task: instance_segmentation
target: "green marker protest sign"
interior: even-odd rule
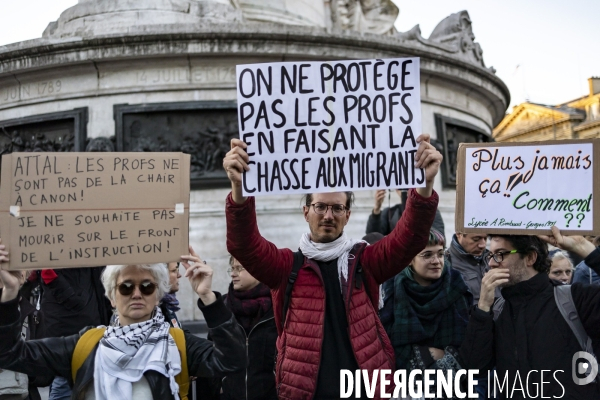
[[[596,139],[584,140],[568,140],[524,143],[488,143],[460,144],[457,174],[457,199],[456,230],[464,233],[548,234],[554,224],[566,234],[600,234],[600,199],[597,192],[600,182],[600,141]]]

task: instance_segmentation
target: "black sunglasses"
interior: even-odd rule
[[[152,282],[147,281],[139,284],[140,285],[136,285],[130,282],[125,282],[118,284],[117,288],[120,294],[124,296],[130,296],[134,291],[136,286],[138,286],[140,291],[141,294],[147,296],[151,295],[155,292],[157,285]]]

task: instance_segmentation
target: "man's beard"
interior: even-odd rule
[[[523,281],[527,280],[527,266],[523,263],[517,263],[509,269],[509,277],[507,282],[503,284],[499,285],[500,288],[512,286]]]

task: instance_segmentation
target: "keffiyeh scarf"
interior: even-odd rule
[[[174,340],[169,333],[169,324],[165,322],[161,310],[157,307],[154,315],[150,320],[126,326],[120,326],[117,319],[115,325],[107,328],[96,353],[94,374],[95,380],[95,396],[97,400],[128,400],[132,398],[132,384],[140,380],[146,370],[154,370],[169,378],[171,392],[176,399],[180,399],[178,393],[179,388],[174,378],[181,370],[181,359]]]

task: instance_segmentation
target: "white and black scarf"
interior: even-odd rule
[[[154,316],[150,320],[121,327],[117,319],[114,325],[107,328],[96,353],[94,374],[95,380],[95,396],[97,400],[128,400],[132,398],[132,384],[140,380],[146,370],[154,370],[169,378],[171,391],[175,399],[179,399],[178,393],[179,387],[174,378],[181,370],[181,359],[175,342],[169,333],[169,324],[165,322],[161,310],[157,307],[154,312]]]

